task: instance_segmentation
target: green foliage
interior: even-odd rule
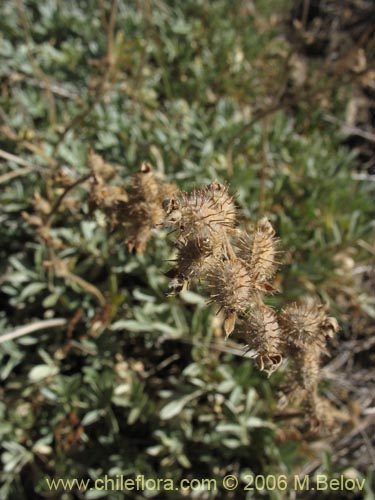
[[[112,34],[109,27],[110,1],[8,1],[0,6],[0,125],[9,131],[0,135],[0,148],[42,168],[5,182],[0,193],[0,299],[5,306],[0,313],[1,331],[44,318],[75,318],[68,327],[45,330],[0,345],[1,378],[0,429],[3,468],[1,498],[29,498],[27,491],[46,492],[45,476],[96,478],[107,475],[222,478],[225,474],[268,473],[291,473],[307,458],[304,442],[277,440],[279,425],[274,420],[276,392],[283,374],[266,379],[249,359],[216,350],[219,323],[198,292],[186,292],[177,298],[166,298],[170,252],[165,232],[156,233],[144,255],[130,255],[119,237],[104,227],[102,213],[89,214],[87,182],[71,191],[54,215],[50,233],[62,243],[56,254],[81,281],[58,275],[50,268],[51,253],[22,213],[34,214],[36,192],[52,207],[64,190],[55,180],[56,168],[63,167],[76,179],[87,173],[87,152],[92,147],[119,167],[124,181],[147,159],[184,190],[215,180],[228,181],[248,222],[266,213],[274,223],[286,254],[278,285],[283,293],[269,301],[277,306],[306,292],[318,294],[340,313],[345,312],[336,294],[344,285],[354,301],[357,293],[342,271],[338,255],[354,255],[356,262],[366,262],[368,251],[357,242],[369,240],[373,226],[374,209],[371,200],[375,186],[351,180],[357,159],[341,146],[337,130],[323,121],[324,111],[316,103],[295,100],[293,113],[283,107],[244,131],[259,106],[278,91],[289,46],[267,14],[279,11],[280,2],[256,2],[253,10],[243,0],[119,2]],[[340,115],[343,96],[332,89],[332,113]],[[98,296],[83,283],[93,284],[110,307],[98,305]],[[21,166],[10,160],[3,172],[14,171]],[[123,498],[122,493],[106,493],[105,498]],[[231,498],[219,490],[217,498]],[[203,492],[198,498],[214,498]],[[92,491],[81,498],[94,498]]]

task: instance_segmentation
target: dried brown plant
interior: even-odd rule
[[[163,200],[175,193],[178,189],[174,185],[167,183],[162,177],[157,175],[149,163],[143,163],[139,172],[134,175],[131,182],[131,187],[128,200],[121,214],[122,218],[122,223],[125,223],[127,231],[126,242],[130,251],[134,248],[137,253],[143,253],[145,249],[153,228],[158,228],[163,223],[164,213],[162,205]]]
[[[227,187],[217,182],[190,193],[181,193],[173,199],[165,200],[164,206],[166,214],[165,223],[175,229],[178,252],[175,269],[175,276],[171,283],[172,293],[176,293],[190,285],[191,280],[195,278],[206,283],[211,302],[216,303],[224,314],[224,330],[228,337],[233,331],[237,321],[242,325],[243,332],[248,330],[241,324],[255,322],[262,323],[267,337],[274,335],[278,330],[278,325],[270,324],[270,311],[263,303],[263,295],[274,291],[270,281],[277,267],[278,242],[271,224],[266,217],[259,221],[251,234],[236,228],[236,209],[234,197],[229,195]],[[258,354],[266,359],[264,339],[256,344],[250,339],[248,345],[263,345]],[[280,356],[272,355],[269,360],[274,359],[278,366],[282,360]],[[264,368],[270,364],[259,361],[259,365]],[[262,315],[259,311],[264,312],[265,316],[261,321]]]
[[[288,304],[279,314],[264,303],[265,295],[277,292],[271,284],[279,263],[279,241],[269,220],[265,217],[247,231],[236,227],[236,209],[234,197],[229,195],[227,186],[215,182],[190,193],[178,193],[175,197],[164,200],[165,225],[172,228],[177,248],[177,256],[174,269],[168,274],[174,277],[170,284],[171,294],[175,294],[189,287],[194,280],[204,284],[209,295],[209,302],[215,303],[223,314],[223,326],[227,338],[236,329],[245,341],[247,349],[255,352],[254,356],[259,369],[271,374],[280,366],[284,357],[289,358],[291,366],[284,393],[284,401],[290,404],[296,402],[304,407],[312,428],[317,429],[321,423],[328,425],[333,422],[328,403],[318,395],[321,357],[327,353],[326,343],[338,330],[337,320],[328,316],[325,306],[306,300],[300,304]]]
[[[238,211],[234,196],[230,195],[227,186],[214,182],[188,193],[179,191],[175,185],[169,183],[147,163],[142,164],[140,170],[126,182],[120,181],[117,168],[107,163],[97,154],[89,152],[88,163],[92,172],[90,203],[92,209],[99,208],[104,211],[111,229],[121,229],[127,248],[140,253],[144,252],[153,230],[162,227],[172,229],[176,256],[173,269],[167,273],[170,278],[170,295],[175,295],[198,282],[205,287],[210,303],[216,304],[223,317],[223,326],[226,338],[236,330],[246,344],[246,349],[253,352],[258,368],[271,375],[281,364],[284,357],[289,360],[290,368],[279,406],[296,404],[305,409],[307,418],[313,429],[318,429],[320,424],[332,425],[334,412],[318,391],[322,355],[327,354],[327,342],[338,330],[337,320],[328,316],[326,307],[311,300],[286,305],[279,313],[265,303],[266,296],[276,292],[272,283],[279,264],[279,240],[270,221],[265,216],[247,230],[237,227]],[[36,200],[41,212],[43,208],[40,200]]]
[[[291,368],[285,385],[283,397],[280,401],[280,406],[294,403],[304,403],[307,417],[313,429],[318,430],[321,423],[327,428],[334,422],[334,409],[330,407],[329,403],[318,394],[318,386],[320,379],[321,356],[327,354],[327,340],[333,337],[338,330],[338,324],[336,319],[328,316],[326,308],[321,304],[317,304],[306,299],[300,304],[290,304],[280,312],[280,324],[285,342],[285,352],[289,357]]]
[[[164,199],[174,194],[177,190],[176,186],[166,182],[162,176],[155,173],[151,165],[145,162],[141,165],[140,171],[133,175],[127,184],[108,184],[112,179],[119,180],[117,170],[111,165],[105,162],[102,157],[91,151],[88,157],[88,163],[93,173],[92,178],[90,196],[90,204],[91,210],[100,209],[104,211],[111,229],[123,229],[125,242],[129,250],[134,250],[138,253],[143,253],[154,228],[158,227],[162,223],[164,216],[162,205]]]

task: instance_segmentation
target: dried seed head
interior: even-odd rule
[[[197,239],[193,239],[184,244],[179,242],[178,246],[178,253],[176,261],[176,265],[174,271],[174,278],[170,284],[170,289],[172,289],[172,294],[178,293],[182,289],[188,288],[192,280],[195,279],[202,280],[210,267],[210,263],[213,257],[212,248],[209,241],[201,241]]]
[[[271,224],[265,216],[257,224],[253,232],[249,234],[243,231],[237,233],[234,243],[237,255],[247,263],[251,273],[258,282],[266,282],[272,277],[276,270],[278,265],[277,256],[280,252],[277,250],[278,240],[275,236],[275,232]]]
[[[283,331],[289,345],[298,349],[302,349],[313,344],[319,346],[323,351],[325,346],[327,336],[332,336],[338,329],[337,321],[333,318],[328,318],[323,305],[311,304],[306,303],[299,305],[295,303],[284,308],[280,315],[280,325]]]
[[[278,320],[274,311],[262,303],[262,294],[274,292],[270,282],[277,268],[278,242],[274,229],[267,218],[261,219],[250,234],[235,228],[235,207],[226,187],[217,182],[189,194],[184,193],[178,197],[167,197],[162,204],[165,215],[165,222],[178,230],[178,252],[175,275],[169,287],[177,291],[186,288],[192,279],[205,279],[211,302],[216,302],[224,313],[224,329],[227,337],[232,333],[238,320],[240,331],[245,339],[249,350],[255,350],[258,367],[270,374],[282,363],[282,353],[291,358],[291,367],[284,392],[284,403],[295,402],[306,405],[310,421],[314,425],[322,420],[320,399],[317,395],[320,369],[320,358],[325,349],[326,340],[338,330],[337,320],[327,316],[324,306],[306,302],[299,305],[293,304],[282,310]]]
[[[166,211],[166,222],[172,225],[176,225],[179,229],[181,238],[187,240],[192,237],[204,240],[211,237],[214,233],[223,233],[229,228],[233,227],[235,223],[235,208],[233,197],[229,196],[227,187],[216,182],[197,190],[193,191],[190,195],[184,193],[177,199],[165,202],[164,206]]]
[[[319,347],[313,344],[308,346],[307,348],[296,353],[292,361],[292,373],[299,386],[308,392],[315,390],[319,381],[320,367],[321,351]]]
[[[122,223],[126,225],[127,234],[126,238],[126,242],[130,250],[135,249],[137,253],[143,253],[150,238],[152,229],[161,226],[164,218],[163,200],[177,191],[177,187],[164,181],[154,173],[151,165],[144,162],[141,166],[140,171],[133,176],[129,200],[126,206],[126,210],[122,212]]]
[[[259,369],[268,372],[269,375],[279,367],[282,361],[281,348],[280,350],[281,339],[280,330],[276,316],[272,309],[262,304],[251,312],[248,318],[242,326],[242,331],[247,342],[247,346],[248,350],[255,350],[257,354],[256,359]]]
[[[259,300],[248,272],[246,265],[239,259],[235,258],[231,258],[226,255],[224,259],[215,258],[211,263],[207,276],[207,281],[208,289],[211,298],[211,302],[215,302],[220,306],[220,310],[224,310],[225,320],[224,326],[227,337],[233,330],[237,315],[242,315]]]
[[[153,228],[161,225],[164,218],[164,211],[162,205],[164,199],[169,196],[173,196],[177,191],[177,187],[165,182],[163,178],[155,173],[149,163],[145,162],[141,165],[140,169],[131,179],[128,193],[123,186],[107,184],[117,173],[117,169],[108,164],[98,155],[90,151],[88,158],[88,163],[94,174],[90,194],[90,209],[100,208],[104,211],[110,223],[111,229],[119,227],[125,231],[125,242],[130,250],[135,249],[137,253],[142,253],[145,249]]]

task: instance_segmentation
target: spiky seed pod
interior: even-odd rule
[[[281,390],[282,396],[279,401],[279,405],[286,406],[286,404],[295,404],[299,405],[308,398],[311,393],[317,390],[319,380],[320,368],[321,348],[315,344],[311,344],[302,348],[291,348],[286,352],[290,359],[290,369],[285,383]]]
[[[193,237],[202,240],[210,239],[213,234],[222,234],[226,232],[228,228],[234,227],[236,212],[233,197],[229,196],[227,187],[216,182],[197,190],[193,191],[191,194],[183,193],[178,199],[166,200],[164,206],[166,213],[166,224],[175,225],[179,230],[180,239],[186,241]]]
[[[193,279],[202,280],[210,267],[210,264],[213,258],[213,249],[209,241],[201,241],[197,239],[191,239],[186,244],[182,243],[177,243],[178,251],[175,268],[173,271],[173,278],[170,284],[171,296],[189,287],[191,282]]]
[[[135,249],[137,253],[143,253],[151,234],[152,229],[161,225],[164,215],[162,204],[165,197],[172,196],[177,193],[177,187],[164,181],[162,177],[156,174],[149,163],[143,163],[139,171],[131,179],[128,193],[123,186],[108,184],[108,181],[115,177],[118,170],[104,161],[102,157],[90,151],[88,157],[88,163],[93,172],[90,196],[90,206],[91,210],[98,208],[102,209],[108,218],[111,228],[122,227],[126,232],[125,242],[130,250]]]
[[[279,241],[275,236],[275,232],[271,224],[265,216],[257,224],[253,232],[249,234],[243,231],[238,232],[234,240],[237,255],[246,262],[255,280],[261,283],[266,282],[273,276],[279,263],[276,258],[280,252],[277,250]]]
[[[238,315],[243,315],[250,308],[260,300],[253,285],[246,266],[240,259],[226,255],[224,259],[215,258],[207,273],[207,286],[211,298],[211,302],[216,302],[224,312],[224,327],[227,337],[233,331],[236,319]]]
[[[280,330],[275,312],[271,308],[261,304],[249,314],[249,316],[242,326],[244,335],[247,342],[247,346],[248,350],[254,350],[257,352],[256,359],[259,369],[265,371],[270,375],[278,368],[282,361],[281,348],[280,350],[281,339]]]
[[[307,391],[310,392],[317,387],[319,380],[320,366],[321,350],[317,345],[311,344],[296,354],[293,360],[294,365],[292,370],[295,378],[301,387]]]
[[[178,291],[189,285],[192,279],[205,279],[211,301],[217,303],[224,314],[224,329],[227,337],[231,334],[238,319],[241,333],[246,340],[248,349],[256,351],[256,360],[259,368],[271,374],[281,364],[283,353],[291,359],[291,368],[283,394],[284,405],[292,403],[305,404],[311,422],[315,427],[322,420],[320,399],[317,395],[321,355],[325,350],[326,339],[338,330],[337,320],[327,316],[324,306],[313,303],[293,304],[282,310],[279,319],[271,308],[263,304],[262,295],[273,291],[270,281],[277,268],[278,242],[273,228],[267,218],[261,219],[250,234],[235,228],[235,207],[224,186],[214,183],[189,195],[185,193],[179,197],[173,197],[163,202],[166,224],[178,230],[177,240],[179,249],[175,274],[170,286]]]
[[[154,171],[152,165],[146,162],[143,162],[138,173],[135,174],[132,178],[132,193],[134,196],[150,205],[157,204],[157,211],[163,210],[163,201],[167,198],[176,195],[178,191],[177,185],[166,182],[162,175]],[[164,210],[163,212],[163,218],[164,216]]]
[[[308,303],[299,305],[295,303],[288,306],[281,311],[280,318],[280,325],[283,331],[288,344],[292,349],[294,345],[298,349],[302,349],[314,344],[320,347],[321,350],[324,350],[327,336],[331,336],[337,331],[338,327],[336,320],[333,318],[328,318],[323,305],[309,304]]]
[[[165,196],[174,193],[178,189],[174,185],[164,182],[162,178],[158,177],[154,172],[151,165],[147,163],[143,163],[139,172],[133,176],[127,204],[121,208],[121,221],[126,227],[126,244],[130,250],[135,249],[137,253],[143,253],[150,237],[152,229],[161,225],[164,215],[162,204]]]
[[[319,341],[311,341],[310,343],[302,342],[297,338],[297,343],[294,342],[296,336],[287,339],[288,343],[287,353],[291,359],[291,367],[284,390],[284,403],[304,404],[306,411],[306,420],[312,432],[317,433],[323,425],[326,429],[333,424],[334,419],[333,412],[329,413],[331,407],[325,400],[318,396],[318,387],[320,376],[320,364],[321,356],[325,349],[324,343],[327,336],[331,336],[337,330],[338,326],[335,319],[327,317],[322,306],[318,306],[313,304],[305,304],[303,309],[310,311],[310,319],[312,309],[315,313],[314,326],[317,322],[316,330],[322,333],[316,337]],[[299,305],[299,313],[303,308]],[[301,313],[299,320],[304,317]]]

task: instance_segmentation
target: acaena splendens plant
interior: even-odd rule
[[[144,162],[139,171],[124,184],[119,177],[118,170],[91,151],[87,161],[92,171],[90,189],[90,207],[92,211],[98,209],[103,210],[110,230],[119,230],[128,249],[140,253],[144,252],[153,231],[165,227],[171,229],[171,238],[176,251],[174,266],[167,274],[171,278],[168,295],[175,295],[199,282],[209,296],[209,302],[216,305],[223,318],[223,326],[226,337],[235,334],[244,340],[247,349],[253,353],[258,368],[270,375],[279,367],[285,357],[289,360],[290,367],[280,405],[298,404],[304,406],[309,423],[316,428],[323,424],[327,426],[331,423],[333,411],[329,411],[329,404],[318,393],[321,357],[327,352],[326,343],[338,330],[338,324],[335,318],[330,317],[325,306],[305,297],[298,303],[288,304],[278,312],[264,302],[268,295],[276,293],[272,283],[280,261],[279,240],[270,221],[265,216],[247,230],[238,226],[239,210],[234,196],[230,194],[228,186],[215,182],[188,193],[179,191],[176,185],[167,182],[163,176],[155,172],[150,164]]]

